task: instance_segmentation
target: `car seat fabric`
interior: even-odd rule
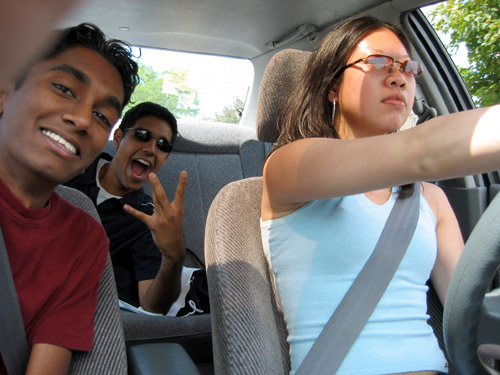
[[[207,220],[205,238],[205,250],[212,319],[212,336],[214,356],[214,369],[217,374],[288,374],[290,370],[289,349],[286,340],[287,333],[266,260],[263,252],[259,221],[262,190],[262,177],[255,177],[233,182],[221,189],[212,203]],[[257,111],[257,134],[260,141],[272,143],[276,140],[279,132],[276,126],[277,118],[291,92],[297,83],[310,52],[287,49],[281,51],[272,58],[265,70],[259,92]]]
[[[205,251],[210,298],[212,321],[212,336],[214,356],[214,369],[217,374],[288,374],[290,370],[286,328],[278,303],[268,267],[263,251],[259,224],[262,189],[262,177],[255,177],[233,182],[222,188],[212,203],[207,220],[205,238]],[[278,132],[276,121],[279,113],[297,82],[309,53],[296,50],[283,50],[272,58],[265,71],[259,92],[257,111],[257,134],[260,141],[273,143],[277,138]]]
[[[160,179],[166,188],[168,196],[173,198],[181,170],[186,170],[188,174],[184,210],[184,227],[186,246],[193,251],[203,260],[204,256],[204,241],[205,225],[209,207],[219,190],[228,183],[239,179],[262,175],[262,168],[265,157],[264,145],[256,139],[255,130],[233,124],[200,122],[199,121],[179,121],[179,135],[174,146],[175,150],[164,167],[159,172]],[[191,261],[187,265],[193,267],[200,266]]]
[[[108,255],[107,262],[99,283],[97,305],[94,317],[94,337],[91,352],[74,352],[68,374],[75,375],[100,374],[105,375],[127,375],[127,361],[123,329],[117,302],[118,298],[110,259]],[[91,200],[84,194],[74,189],[59,185],[55,191],[64,199],[87,212],[95,219],[100,222],[97,212]]]
[[[206,229],[206,255],[212,319],[212,337],[214,345],[214,368],[216,374],[288,374],[290,369],[286,331],[284,323],[271,282],[267,263],[262,248],[259,219],[262,190],[262,177],[257,177],[240,180],[229,184],[222,189],[214,200],[209,212]]]
[[[268,64],[264,72],[259,92],[257,108],[257,119],[256,124],[258,139],[264,142],[274,142],[278,139],[279,131],[277,124],[277,120],[280,112],[284,107],[292,91],[297,85],[299,81],[303,70],[311,53],[306,51],[302,51],[293,49],[285,49],[274,55]]]
[[[94,320],[94,337],[91,352],[73,352],[72,360],[68,371],[68,375],[86,375],[90,374],[109,375],[163,374],[199,374],[195,364],[186,352],[179,344],[169,343],[157,343],[146,345],[138,345],[128,349],[128,359],[118,304],[118,299],[110,257],[108,256],[107,262],[99,283],[97,305]],[[91,200],[85,195],[79,191],[65,186],[58,186],[56,191],[61,197],[90,214],[95,220],[100,221],[97,211]],[[127,363],[132,365],[128,368]]]

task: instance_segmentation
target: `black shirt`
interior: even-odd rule
[[[149,215],[153,213],[154,208],[152,198],[141,189],[128,194],[121,199],[111,198],[97,205],[97,198],[99,191],[96,181],[96,176],[99,159],[112,160],[110,155],[103,153],[81,174],[64,185],[78,189],[90,197],[95,205],[110,242],[110,253],[115,275],[119,298],[135,306],[139,306],[137,281],[154,279],[160,267],[161,261],[161,253],[154,243],[150,230],[142,221],[127,213],[123,208],[125,203]]]

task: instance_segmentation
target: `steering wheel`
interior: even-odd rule
[[[487,292],[492,280],[500,264],[500,193],[495,198],[484,212],[470,236],[451,279],[445,302],[443,317],[444,340],[449,357],[460,375],[499,374],[500,373],[483,366],[478,353],[486,354],[500,359],[500,288]]]

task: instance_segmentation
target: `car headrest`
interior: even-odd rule
[[[277,126],[277,119],[285,104],[290,94],[297,84],[304,68],[311,53],[309,52],[292,49],[285,49],[274,55],[268,64],[263,75],[258,97],[256,127],[257,136],[260,141],[273,143],[277,140],[279,133]]]

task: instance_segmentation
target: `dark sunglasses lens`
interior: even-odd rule
[[[148,130],[142,129],[134,129],[135,131],[135,135],[137,139],[143,142],[147,142],[151,140],[151,134]]]
[[[163,152],[168,153],[172,151],[172,147],[170,143],[165,138],[161,138],[157,140],[157,148]]]

